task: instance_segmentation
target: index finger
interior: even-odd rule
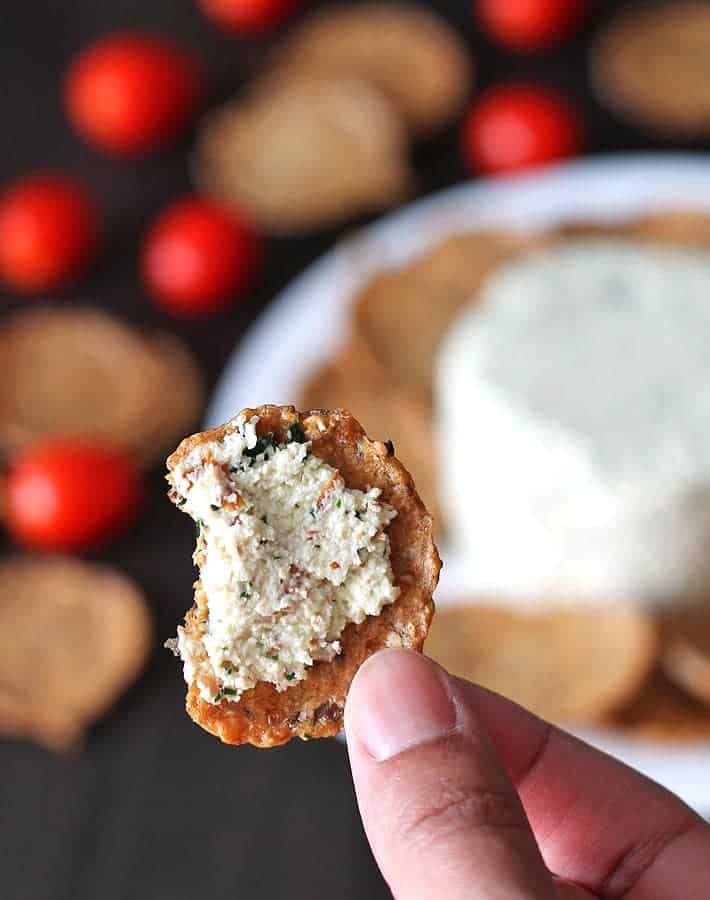
[[[674,795],[632,769],[545,722],[510,701],[477,686],[457,679],[459,686],[484,723],[521,798],[547,866],[555,874],[583,886],[606,900],[659,900],[674,896],[690,900],[707,896],[707,887],[710,882],[710,827]]]

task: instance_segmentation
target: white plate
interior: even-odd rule
[[[426,198],[392,214],[340,243],[301,275],[278,296],[245,336],[225,369],[208,412],[208,425],[224,422],[242,407],[268,403],[293,403],[305,378],[346,336],[350,298],[375,271],[404,262],[452,232],[487,226],[526,228],[552,226],[568,221],[609,221],[660,208],[683,206],[710,211],[710,156],[644,154],[589,159],[549,169],[539,174],[464,184]],[[674,790],[697,809],[710,812],[710,744],[681,748],[671,748],[589,732],[587,738]],[[457,594],[457,560],[446,557],[437,601],[443,605]]]

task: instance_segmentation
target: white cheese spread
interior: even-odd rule
[[[396,599],[399,590],[394,584],[387,527],[397,513],[379,498],[379,489],[364,491],[347,488],[337,469],[313,455],[298,425],[290,433],[291,441],[277,446],[267,437],[257,438],[257,418],[238,417],[222,440],[203,443],[191,451],[169,475],[178,505],[198,523],[199,535],[195,557],[208,607],[208,616],[199,640],[182,628],[178,629],[178,646],[188,683],[196,682],[204,699],[215,704],[225,697],[236,700],[246,690],[263,680],[282,690],[303,679],[313,662],[331,659],[340,652],[339,639],[347,623],[360,623]]]
[[[475,303],[455,323],[439,352],[437,378],[437,413],[444,500],[453,534],[470,577],[469,589],[513,600],[565,597],[602,603],[619,598],[651,606],[699,597],[710,585],[710,258],[702,254],[596,241],[576,240],[501,268],[484,286]]]

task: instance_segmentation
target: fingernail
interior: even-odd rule
[[[381,762],[415,746],[435,740],[452,732],[456,726],[456,710],[443,676],[437,667],[419,653],[402,650],[385,650],[368,659],[360,668],[350,689],[346,710],[346,732],[358,739],[370,756]]]

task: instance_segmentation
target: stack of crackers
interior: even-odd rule
[[[473,63],[458,34],[441,19],[418,5],[372,2],[356,5],[331,6],[315,14],[292,33],[284,44],[275,51],[266,70],[241,97],[211,115],[203,125],[198,141],[195,170],[198,185],[224,202],[232,203],[267,230],[276,233],[293,233],[334,224],[399,202],[411,193],[415,181],[408,158],[410,141],[432,134],[458,114],[469,95],[473,78]]]
[[[200,415],[204,397],[204,381],[194,358],[184,342],[169,334],[145,333],[96,308],[32,308],[7,316],[0,323],[0,358],[4,364],[0,388],[0,452],[6,458],[44,438],[93,438],[124,451],[145,468],[158,462]],[[59,751],[76,747],[89,725],[105,712],[141,671],[152,644],[152,624],[142,590],[125,575],[109,567],[66,557],[14,557],[0,562],[0,631],[6,635],[0,660],[0,734],[30,738]]]
[[[472,597],[437,612],[427,650],[455,672],[501,692],[553,720],[583,724],[600,724],[652,737],[678,740],[710,737],[710,608],[691,612],[678,608],[655,618],[636,607],[591,609],[572,603],[560,610],[540,600],[538,614],[504,610],[480,597]],[[710,216],[677,210],[609,226],[581,223],[550,232],[529,234],[482,231],[453,235],[402,267],[377,274],[353,300],[347,343],[303,384],[301,404],[307,408],[349,407],[370,433],[391,437],[404,464],[412,473],[423,499],[435,516],[439,535],[447,534],[437,488],[438,455],[434,437],[433,368],[439,343],[457,313],[473,301],[484,279],[499,266],[519,255],[571,236],[601,236],[710,250]]]

